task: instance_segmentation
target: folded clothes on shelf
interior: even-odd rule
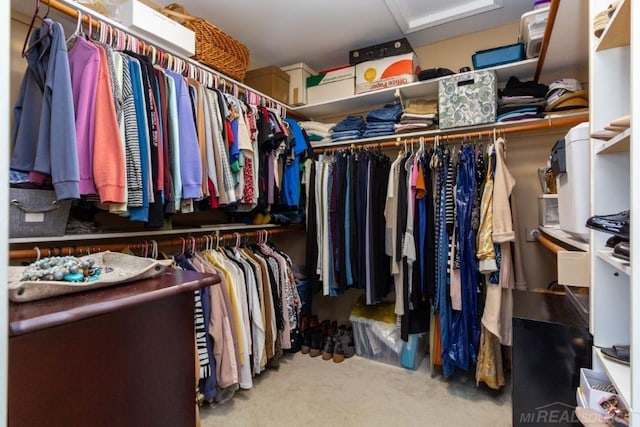
[[[437,114],[438,110],[437,100],[430,100],[419,98],[413,99],[407,101],[405,107],[403,111],[404,114],[414,114],[418,115],[433,114]]]
[[[499,97],[529,96],[537,98],[545,98],[549,89],[548,86],[543,84],[532,81],[521,82],[517,77],[511,76],[507,82],[504,89],[499,90]]]
[[[333,132],[351,131],[355,130],[362,131],[366,125],[364,119],[360,116],[352,116],[350,115],[338,123],[333,127]]]
[[[402,114],[402,106],[399,104],[388,104],[381,108],[371,111],[366,115],[366,120],[368,123],[373,122],[395,122],[399,119]]]
[[[549,85],[549,89],[546,95],[546,103],[547,101],[546,111],[560,111],[578,108],[585,108],[589,106],[588,96],[588,92],[583,89],[582,85],[578,80],[571,78],[563,78],[555,81]]]
[[[387,130],[391,129],[391,131],[394,127],[395,122],[375,122],[371,123],[367,123],[365,130],[365,131],[374,130]]]
[[[369,130],[365,131],[362,135],[362,138],[368,138],[385,136],[392,135],[396,132],[395,131],[394,129],[390,129],[392,130],[385,130],[387,131],[382,130],[378,131],[374,130],[370,131]]]
[[[536,107],[524,107],[526,108],[521,108],[511,111],[506,112],[498,115],[496,119],[497,122],[511,121],[518,120],[541,117],[543,116]]]

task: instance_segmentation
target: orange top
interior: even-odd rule
[[[95,109],[95,124],[93,169],[94,181],[102,203],[125,203],[126,171],[125,158],[114,105],[107,59],[105,50],[98,46],[100,53],[100,65],[96,90]]]

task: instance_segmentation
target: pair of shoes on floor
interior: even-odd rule
[[[309,354],[313,357],[319,356],[324,345],[325,337],[324,329],[326,329],[329,321],[324,321],[320,324],[316,315],[309,316],[307,323],[303,320],[301,324],[302,327],[301,332],[302,337],[301,354]]]
[[[624,241],[629,241],[630,213],[629,209],[618,213],[606,215],[597,215],[590,217],[587,221],[586,225],[588,228],[613,234]]]
[[[233,398],[237,390],[239,390],[239,384],[233,384],[225,388],[221,388],[216,385],[216,390],[217,388],[216,394],[211,405],[214,406],[221,405],[227,402]]]
[[[346,359],[352,357],[355,353],[353,338],[353,331],[342,324],[335,333],[327,339],[322,355],[323,360],[328,360],[332,359],[336,363],[340,363]]]
[[[338,329],[338,326],[336,321],[323,320],[315,329],[311,331],[310,356],[315,357],[320,356],[328,341]]]

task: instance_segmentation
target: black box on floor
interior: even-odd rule
[[[581,368],[592,368],[592,338],[588,329],[588,322],[574,305],[569,295],[513,290],[512,345],[512,423],[513,427],[538,426],[581,426],[574,412],[577,404],[576,390],[580,385]]]
[[[349,65],[355,65],[367,61],[393,56],[414,52],[412,47],[406,38],[396,40],[390,41],[375,45],[350,51],[349,54]]]

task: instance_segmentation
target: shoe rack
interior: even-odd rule
[[[607,215],[631,209],[632,214],[640,211],[640,195],[636,186],[640,177],[640,157],[633,149],[633,116],[630,127],[609,138],[595,138],[594,133],[602,134],[614,121],[638,111],[633,105],[640,103],[640,99],[633,100],[640,69],[636,64],[639,56],[631,47],[638,37],[631,28],[632,15],[640,16],[640,9],[632,10],[631,0],[621,0],[600,38],[595,37],[590,27],[590,69],[589,73],[591,150],[590,215]],[[640,352],[633,350],[640,347],[640,291],[638,284],[638,268],[632,269],[633,255],[630,263],[622,262],[611,255],[611,250],[604,245],[611,234],[592,230],[590,234],[590,263],[592,282],[590,309],[590,331],[593,336],[593,369],[608,375],[625,405],[636,420],[640,420],[640,374],[632,367],[640,367]],[[631,366],[604,357],[601,350],[615,345],[631,345]],[[596,13],[607,9],[612,2],[608,0],[590,0],[590,26]],[[630,237],[633,242],[636,234],[632,228]]]

